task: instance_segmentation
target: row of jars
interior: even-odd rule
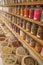
[[[31,37],[26,34],[21,30],[19,28],[12,24],[12,26],[13,30],[17,32],[22,38],[24,40],[29,44],[30,44],[31,47],[35,47],[34,48],[38,53],[40,53],[40,54],[43,58],[43,46],[42,46],[37,42],[31,38]],[[21,26],[22,28],[22,23]]]
[[[0,1],[4,3],[2,4],[8,4],[19,3],[30,2],[39,1],[43,1],[43,0],[2,0]]]
[[[9,8],[10,9],[8,10],[14,14],[16,14],[24,17],[27,18],[33,19],[38,22],[41,21],[43,22],[43,8],[42,10],[43,7],[37,6],[36,7],[32,6],[31,7],[27,6],[18,6],[16,7],[17,6]]]

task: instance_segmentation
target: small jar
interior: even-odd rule
[[[42,10],[39,6],[37,6],[34,13],[34,20],[38,21],[36,22],[40,21]]]
[[[25,6],[24,13],[24,17],[29,17],[29,11],[28,6]]]
[[[34,7],[32,5],[31,8],[29,10],[29,18],[32,19],[34,18]]]
[[[22,5],[20,15],[23,16],[24,16],[24,7]]]
[[[38,43],[36,43],[35,49],[39,54],[41,52],[42,46]]]
[[[32,34],[36,35],[37,34],[37,30],[38,26],[36,24],[32,24],[31,31]]]
[[[34,41],[31,37],[30,40],[30,46],[35,47],[36,44],[35,39]]]
[[[42,53],[40,53],[43,58],[43,46],[41,52]]]
[[[43,40],[43,27],[39,26],[37,33],[37,37]]]
[[[41,22],[43,22],[43,9],[42,11],[41,18]]]
[[[17,29],[19,36],[20,34],[20,29],[18,27],[18,31]]]
[[[32,23],[28,22],[26,24],[26,31],[30,32],[31,30],[31,24]]]
[[[15,0],[15,3],[18,3],[18,0]]]

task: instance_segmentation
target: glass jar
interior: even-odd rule
[[[23,21],[24,20],[20,19],[20,26],[23,27]],[[20,36],[22,36],[23,32],[24,31],[20,30]]]
[[[20,15],[23,16],[24,16],[24,7],[22,5]]]
[[[41,18],[41,22],[43,22],[43,11],[42,9]]]
[[[36,24],[32,24],[31,31],[32,34],[36,35],[37,34],[37,30],[38,26]]]
[[[21,0],[18,0],[18,3],[21,3]]]
[[[20,15],[20,6],[18,6],[16,7],[17,11],[17,15]]]
[[[20,25],[20,20],[21,19],[17,18],[17,24]]]
[[[38,43],[36,43],[35,49],[39,54],[41,52],[42,46]]]
[[[32,23],[28,22],[26,24],[26,31],[31,32],[31,24]]]
[[[30,46],[35,47],[36,44],[35,39],[34,41],[31,37],[30,40]]]
[[[43,27],[39,26],[37,33],[37,37],[43,40]]]
[[[34,21],[35,19],[38,23],[40,21],[42,10],[39,6],[37,6],[34,13]]]
[[[29,11],[28,6],[25,6],[24,13],[24,17],[29,17]]]
[[[27,21],[23,20],[23,28],[26,29],[26,22]]]
[[[26,40],[26,35],[23,31],[22,36],[23,40]]]
[[[18,3],[18,0],[15,0],[15,3]]]
[[[29,7],[29,18],[32,19],[34,18],[34,7],[32,5],[30,9]]]
[[[41,52],[42,53],[40,53],[43,58],[43,46]]]
[[[30,38],[27,34],[26,37],[26,42],[30,42]]]

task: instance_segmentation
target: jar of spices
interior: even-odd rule
[[[14,22],[17,23],[17,19],[18,18],[14,17]]]
[[[27,21],[23,20],[23,28],[26,29],[26,22]]]
[[[43,40],[43,27],[39,26],[37,34],[37,37]]]
[[[23,27],[23,21],[24,20],[20,19],[20,26]],[[23,32],[24,31],[20,30],[20,36],[22,36]]]
[[[26,35],[23,31],[22,36],[23,40],[26,40]]]
[[[18,3],[18,0],[15,0],[15,3]]]
[[[41,52],[42,46],[38,43],[36,43],[35,49],[39,54]]]
[[[14,14],[17,14],[17,7],[15,5],[14,10]]]
[[[17,18],[17,24],[20,25],[20,20],[21,19]]]
[[[24,7],[22,5],[20,15],[23,16],[24,16]]]
[[[34,41],[31,37],[30,40],[30,46],[35,47],[36,44],[35,39]]]
[[[32,19],[34,18],[34,7],[32,5],[30,9],[29,7],[29,18]]]
[[[43,46],[41,52],[42,53],[40,53],[43,58]]]
[[[42,11],[41,18],[41,22],[43,22],[43,9]]]
[[[24,13],[24,17],[29,17],[29,11],[28,6],[25,6]]]
[[[38,21],[36,22],[40,21],[42,10],[39,6],[37,6],[34,13],[34,20]]]
[[[18,0],[18,3],[21,3],[21,0]]]
[[[32,24],[31,31],[32,34],[36,35],[37,34],[37,30],[38,26],[36,24]]]
[[[17,15],[20,15],[20,6],[15,7],[17,8]]]
[[[26,31],[30,32],[31,30],[31,24],[32,23],[28,22],[26,24]]]
[[[27,34],[26,37],[26,42],[30,42],[30,38]]]

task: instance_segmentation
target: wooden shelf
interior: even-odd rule
[[[43,26],[43,23],[40,21],[36,21],[29,18],[26,18],[22,16],[11,13],[3,11],[0,11],[1,12],[3,12],[11,15],[22,19],[32,23],[34,23],[40,26]]]
[[[27,6],[31,5],[35,5],[33,6],[38,5],[43,5],[43,1],[39,1],[35,2],[31,2],[25,3],[21,3],[9,4],[0,5],[1,8],[1,6],[4,7],[9,7],[18,6],[22,6],[29,5]]]
[[[18,25],[15,23],[14,23],[6,17],[3,16],[6,20],[10,22],[20,29],[25,33],[32,38],[37,42],[43,46],[43,40],[41,40],[35,36],[31,34],[31,33],[26,31],[26,30],[22,28]]]
[[[40,55],[40,54],[36,52],[34,48],[29,45],[29,43],[28,43],[20,37],[20,35],[13,30],[13,29],[8,26],[8,24],[0,18],[0,20],[2,20],[2,21],[8,28],[17,38],[18,40],[24,44],[33,51],[33,52],[37,57],[38,59],[38,56],[41,60],[42,62],[43,60],[43,59]],[[19,38],[18,39],[18,37],[19,37]],[[43,65],[43,64],[42,63],[42,65]]]

